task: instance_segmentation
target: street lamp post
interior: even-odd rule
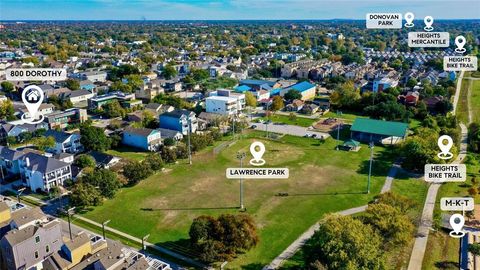
[[[145,255],[146,249],[145,243],[150,235],[151,234],[148,234],[142,238],[142,251]]]
[[[70,240],[73,240],[71,226],[71,214],[72,216],[71,212],[74,211],[75,207],[72,207],[70,208],[65,211],[67,215],[68,221],[69,232]]]
[[[191,121],[190,116],[187,117],[188,129],[188,151],[189,163],[191,166],[192,162],[191,145]]]
[[[367,194],[371,193],[370,192],[371,173],[372,171],[373,156],[374,150],[374,143],[372,142],[370,142],[369,147],[371,151],[370,157],[369,170],[368,178],[367,189]]]
[[[26,188],[24,187],[25,188],[21,188],[17,190],[17,200],[19,204],[21,201],[20,196],[22,193]]]
[[[111,220],[106,220],[108,221],[104,221],[102,224],[102,229],[103,239],[106,240],[105,227]]]
[[[244,210],[243,193],[243,179],[241,176],[240,181],[240,211],[242,211]],[[240,167],[242,170],[243,166],[243,160],[245,159],[246,155],[246,153],[244,152],[237,152],[237,159],[241,160],[240,161]]]
[[[340,120],[337,125],[337,145],[336,150],[339,150],[339,146],[340,142],[339,143],[340,129],[340,125],[341,127]],[[337,120],[339,120],[339,117],[338,116],[342,115],[342,112],[341,111],[337,111]]]

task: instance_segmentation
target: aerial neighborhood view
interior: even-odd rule
[[[480,0],[409,0],[338,0],[129,0],[0,0],[0,270],[176,270],[180,269],[309,270],[361,270],[480,269],[480,21]]]

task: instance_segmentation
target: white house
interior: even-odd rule
[[[240,113],[244,109],[245,105],[245,94],[241,93],[237,93],[230,90],[221,89],[210,93],[210,96],[206,98],[206,112],[219,114],[226,115],[232,115]]]

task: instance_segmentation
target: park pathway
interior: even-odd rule
[[[428,190],[417,235],[411,255],[409,263],[408,270],[421,270],[428,240],[428,236],[433,222],[433,213],[436,201],[437,193],[442,183],[432,183]],[[466,156],[468,145],[468,130],[465,124],[460,123],[461,131],[461,137],[460,152],[457,158],[451,163],[461,163]],[[455,115],[457,106],[459,100],[464,72],[462,71],[458,79],[455,96],[454,95],[453,111],[453,115]]]
[[[319,229],[319,224],[318,222],[313,225],[299,237],[290,245],[268,265],[263,268],[263,270],[269,270],[278,269],[282,265],[284,261],[290,258],[305,244],[307,240],[311,238],[315,232],[315,231]],[[395,162],[390,169],[387,175],[386,180],[381,190],[381,194],[387,192],[391,190],[393,180],[400,167],[400,162]],[[337,214],[345,216],[360,213],[366,210],[367,205],[357,207],[337,212]]]

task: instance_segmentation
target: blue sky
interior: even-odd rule
[[[438,19],[480,19],[480,0],[369,0],[365,1],[359,0],[219,0],[62,0],[0,0],[0,20],[105,20],[109,19],[120,20],[139,20],[143,18],[150,20],[173,20],[190,19],[227,20],[250,19],[330,19],[335,18],[358,19],[364,19],[366,13],[375,12],[413,12],[416,18],[422,18],[428,15]]]

